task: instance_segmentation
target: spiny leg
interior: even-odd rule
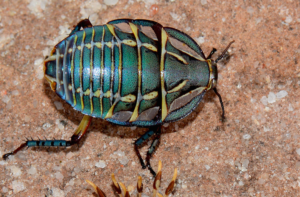
[[[80,21],[74,28],[70,34],[71,35],[78,31],[80,31],[81,27],[82,28],[92,27],[93,26],[90,21],[89,19],[84,19]]]
[[[68,141],[64,140],[28,140],[24,143],[19,146],[18,148],[11,152],[3,155],[3,159],[6,160],[10,155],[14,155],[18,152],[25,147],[67,147],[78,143],[82,138],[86,132],[89,125],[90,125],[92,118],[92,117],[85,115],[82,120],[80,124],[71,138],[72,139]]]
[[[152,127],[143,135],[138,139],[135,141],[134,146],[136,153],[139,159],[143,169],[144,169],[147,167],[154,176],[156,175],[150,164],[150,161],[151,157],[155,150],[158,144],[161,133],[161,131],[160,127]],[[155,136],[155,138],[152,143],[148,150],[146,160],[146,166],[145,164],[138,149],[138,148],[152,137],[153,136]]]
[[[155,172],[152,168],[150,162],[150,160],[153,154],[157,148],[159,144],[161,135],[161,129],[159,128],[155,134],[155,136],[154,140],[153,140],[151,145],[148,150],[146,158],[146,165],[150,171],[153,175],[155,178],[156,174]]]

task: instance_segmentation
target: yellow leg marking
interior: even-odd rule
[[[146,100],[151,100],[157,97],[158,96],[158,92],[156,91],[152,91],[154,92],[151,92],[143,96],[143,99]]]
[[[76,100],[75,91],[74,76],[74,63],[76,44],[78,37],[76,34],[74,40],[73,44],[73,48],[71,60],[71,77],[72,89],[73,99],[74,107],[77,103]]]
[[[86,33],[84,29],[83,31],[83,35],[81,45],[80,63],[79,75],[80,77],[80,87],[81,91],[80,92],[81,106],[82,110],[84,109],[83,94],[83,81],[82,79],[83,75],[82,77],[83,71],[83,56],[84,42],[86,35]]]
[[[166,95],[167,93],[165,89],[165,85],[164,72],[165,72],[164,67],[165,60],[166,48],[165,50],[166,44],[168,39],[166,31],[162,28],[161,43],[162,41],[161,46],[162,49],[161,54],[160,71],[161,85],[162,103],[161,114],[161,118],[163,122],[164,120],[168,114],[168,110],[166,100]]]
[[[45,74],[44,77],[49,83],[52,90],[55,92],[56,88],[56,79]]]
[[[139,106],[142,99],[141,91],[142,75],[142,70],[141,55],[141,51],[140,49],[142,44],[140,40],[139,41],[138,30],[137,26],[132,23],[129,23],[131,29],[135,37],[137,42],[138,60],[138,90],[137,99],[136,103],[135,108],[129,121],[130,122],[131,122],[135,121],[138,117]]]
[[[171,90],[166,93],[171,93],[176,92],[182,89],[186,84],[188,80],[185,80],[177,86],[175,87]]]
[[[167,53],[173,56],[183,63],[187,65],[188,63],[183,57],[175,53],[171,52],[168,51]]]
[[[79,135],[79,133],[81,137],[86,131],[92,119],[93,118],[87,115],[84,115],[83,119],[81,120],[80,124],[76,130],[74,134],[75,135]]]

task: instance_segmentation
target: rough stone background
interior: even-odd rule
[[[157,21],[166,26],[170,26],[184,31],[197,41],[207,56],[213,47],[222,51],[230,41],[236,40],[230,49],[231,59],[225,64],[219,63],[219,74],[218,89],[223,98],[226,111],[226,123],[220,122],[221,109],[216,95],[211,92],[207,94],[197,109],[185,119],[165,126],[159,147],[152,161],[155,170],[160,159],[163,164],[163,178],[162,188],[166,188],[175,167],[179,170],[176,189],[171,196],[299,196],[300,182],[300,138],[299,133],[300,104],[299,100],[300,72],[299,58],[300,54],[300,2],[295,0],[275,1],[262,0],[256,1],[228,0],[230,1],[194,0],[93,0],[86,1],[64,0],[0,0],[0,155],[12,151],[28,138],[69,139],[83,116],[76,112],[50,90],[48,84],[44,81],[42,68],[43,60],[57,42],[66,37],[75,24],[83,18],[90,17],[93,24],[99,25],[118,18],[144,18]],[[135,194],[136,177],[140,174],[144,178],[145,196],[151,196],[153,179],[147,169],[142,171],[131,142],[147,130],[143,129],[119,127],[99,119],[94,119],[88,133],[80,145],[64,150],[31,148],[20,152],[6,161],[0,160],[0,196],[95,196],[91,187],[85,182],[85,178],[91,180],[110,196],[115,196],[112,191],[110,176],[114,172],[119,180],[129,187],[130,193]],[[146,153],[146,146],[141,150]]]

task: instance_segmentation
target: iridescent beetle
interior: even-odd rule
[[[54,146],[70,146],[78,143],[85,133],[93,117],[100,118],[121,126],[132,126],[149,127],[149,131],[135,141],[134,146],[137,155],[143,168],[148,167],[152,174],[156,174],[150,166],[150,159],[159,142],[162,124],[182,119],[193,111],[202,99],[207,90],[213,89],[219,98],[222,109],[222,118],[224,118],[224,109],[221,97],[216,90],[218,76],[216,63],[223,58],[233,41],[229,44],[221,55],[215,60],[210,60],[216,49],[212,50],[207,59],[201,49],[192,38],[180,31],[169,27],[164,27],[157,22],[146,20],[118,19],[101,26],[92,26],[89,20],[85,19],[79,22],[70,35],[55,46],[49,57],[46,57],[44,65],[45,77],[54,91],[75,109],[85,114],[79,126],[69,141],[63,140],[28,140],[12,152],[2,155],[4,159],[25,147],[41,146],[45,147]],[[138,148],[153,136],[153,141],[147,153],[145,164],[139,152]]]

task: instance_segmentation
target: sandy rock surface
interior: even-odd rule
[[[236,40],[229,51],[231,58],[225,63],[218,64],[219,74],[218,89],[223,99],[226,112],[226,120],[224,124],[220,120],[221,109],[217,96],[212,92],[207,93],[197,109],[184,119],[164,126],[160,145],[152,161],[155,170],[159,159],[163,164],[163,179],[162,188],[166,188],[175,167],[179,168],[175,193],[171,196],[298,196],[300,188],[300,138],[299,134],[300,128],[300,63],[300,2],[291,0],[279,1],[249,1],[235,0],[223,1],[201,0],[63,0],[0,0],[0,155],[12,151],[28,138],[69,139],[84,115],[75,111],[52,91],[43,77],[43,61],[56,43],[65,38],[81,19],[88,17],[94,25],[100,25],[117,18],[149,19],[157,21],[165,26],[170,26],[185,32],[197,41],[207,56],[213,47],[220,53],[230,41]],[[110,174],[115,173],[118,179],[131,188],[130,194],[135,194],[136,179],[139,174],[143,177],[146,197],[151,195],[153,180],[148,170],[142,170],[133,148],[132,141],[145,132],[147,129],[119,127],[100,119],[94,119],[87,134],[78,146],[67,149],[37,149],[31,148],[20,152],[6,161],[0,159],[0,196],[22,197],[27,196],[51,196],[56,197],[69,196],[94,196],[92,189],[84,180],[91,180],[110,196],[114,196],[111,187]],[[147,145],[141,151],[146,153]]]

